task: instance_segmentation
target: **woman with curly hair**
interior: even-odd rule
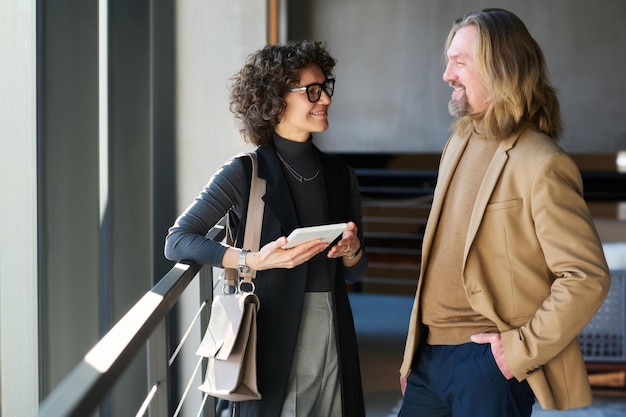
[[[165,256],[172,261],[190,260],[213,266],[232,268],[242,265],[258,271],[254,282],[261,306],[258,313],[257,382],[263,399],[236,404],[236,414],[242,416],[347,416],[365,416],[355,330],[345,283],[358,280],[368,264],[362,248],[361,205],[359,186],[354,171],[340,159],[322,152],[312,143],[312,133],[328,129],[328,113],[334,89],[333,69],[336,63],[323,42],[303,41],[288,44],[267,46],[249,56],[244,66],[232,79],[230,109],[241,123],[242,140],[256,146],[258,176],[266,180],[265,206],[259,252],[250,252],[205,238],[207,231],[227,213],[235,225],[233,234],[240,243],[243,239],[251,175],[251,159],[240,155],[229,160],[213,176],[200,194],[169,230],[165,245]],[[346,222],[348,226],[339,239],[331,246],[318,240],[309,241],[289,249],[283,249],[289,233],[297,227]]]

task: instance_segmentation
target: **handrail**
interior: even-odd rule
[[[81,362],[62,380],[40,404],[36,417],[83,417],[94,411],[114,386],[116,382],[163,320],[189,284],[202,268],[202,264],[179,262],[119,320],[109,332],[89,351]],[[224,218],[208,233],[207,237],[222,241],[224,234]],[[166,364],[168,358],[163,358]]]
[[[41,404],[37,415],[41,417],[71,416],[82,417],[92,412],[110,390],[140,349],[144,346],[152,332],[166,315],[174,303],[201,268],[201,264],[189,264],[177,263],[168,274],[138,301],[98,343],[89,351],[85,357],[57,386]]]

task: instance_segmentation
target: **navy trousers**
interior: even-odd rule
[[[531,417],[534,396],[526,381],[519,382],[514,378],[508,381],[501,373],[492,354],[490,344],[437,345],[433,346],[422,343],[416,356],[408,379],[400,417]]]

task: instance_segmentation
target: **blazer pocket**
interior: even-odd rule
[[[509,209],[515,207],[521,206],[522,204],[522,198],[517,198],[515,199],[505,201],[497,202],[496,202],[488,204],[485,210],[486,212],[498,210]]]

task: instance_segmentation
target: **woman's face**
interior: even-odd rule
[[[285,98],[286,104],[286,108],[279,123],[275,128],[276,133],[283,138],[299,142],[304,142],[308,140],[311,133],[325,131],[328,127],[328,109],[332,100],[325,90],[322,89],[321,96],[319,100],[313,103],[308,100],[306,91],[288,92]],[[326,81],[326,77],[318,65],[312,65],[302,70],[298,87],[304,87],[314,83],[318,83],[322,84]]]

